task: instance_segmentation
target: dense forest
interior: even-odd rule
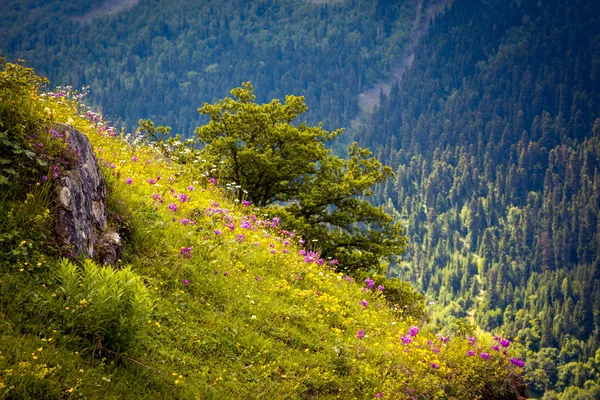
[[[391,273],[415,283],[433,302],[439,324],[461,326],[460,319],[472,316],[478,325],[487,329],[498,329],[525,344],[530,351],[527,365],[531,390],[539,392],[550,390],[561,392],[573,385],[561,398],[598,398],[598,363],[600,356],[600,105],[600,15],[595,1],[552,1],[547,2],[457,1],[449,12],[439,19],[419,48],[413,65],[400,85],[395,85],[356,137],[398,172],[395,183],[380,187],[378,198],[405,220],[409,239],[409,251]],[[545,398],[557,396],[548,392]]]
[[[90,100],[107,115],[118,119],[129,128],[134,128],[140,118],[150,118],[158,123],[173,126],[174,131],[189,136],[200,121],[196,108],[227,95],[230,89],[250,80],[257,89],[258,100],[265,101],[291,94],[306,96],[310,112],[307,116],[309,122],[322,121],[327,128],[334,129],[346,125],[358,112],[357,95],[371,82],[383,77],[390,71],[397,55],[410,34],[413,22],[418,22],[413,2],[380,0],[374,2],[357,0],[317,4],[302,0],[265,0],[207,1],[189,0],[170,2],[155,0],[139,2],[132,11],[82,21],[80,17],[96,7],[101,1],[53,1],[47,2],[11,0],[0,3],[0,53],[25,60],[57,85],[90,86]]]

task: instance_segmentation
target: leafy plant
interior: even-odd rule
[[[380,258],[393,256],[403,252],[407,244],[400,228],[388,214],[361,198],[372,194],[372,187],[387,180],[393,173],[391,169],[381,164],[368,149],[361,148],[355,143],[348,148],[349,158],[345,160],[332,154],[325,145],[339,136],[344,130],[328,132],[320,125],[311,127],[303,123],[295,124],[296,118],[308,110],[303,97],[287,96],[283,105],[277,99],[265,104],[255,104],[252,84],[246,83],[230,92],[236,99],[226,98],[215,104],[205,104],[198,112],[210,116],[210,122],[196,130],[200,142],[206,146],[200,154],[215,163],[221,162],[221,180],[238,184],[243,190],[238,192],[238,201],[246,199],[261,207],[272,206],[271,210],[282,218],[284,228],[297,231],[308,240],[316,242],[315,248],[326,258],[339,260],[346,269],[378,269]]]
[[[124,350],[131,344],[146,320],[152,306],[150,297],[140,278],[128,267],[121,270],[115,270],[110,267],[100,267],[90,260],[84,260],[82,267],[78,267],[66,259],[63,259],[56,270],[56,276],[59,282],[62,302],[59,302],[61,308],[60,313],[64,321],[64,327],[73,334],[78,335],[101,348],[103,346],[115,351]]]

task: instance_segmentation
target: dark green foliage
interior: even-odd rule
[[[430,299],[438,301],[433,318],[441,324],[448,325],[471,310],[477,323],[486,328],[501,330],[523,342],[533,353],[528,359],[531,388],[563,390],[572,384],[583,388],[585,381],[598,379],[597,371],[590,375],[584,365],[600,345],[598,308],[600,304],[600,101],[600,12],[595,1],[560,1],[482,2],[456,1],[448,14],[438,19],[402,83],[394,87],[356,137],[360,143],[377,149],[378,156],[397,170],[395,187],[381,185],[376,194],[380,203],[393,206],[406,223],[410,244],[403,264],[393,267],[390,273],[418,284]]]
[[[299,232],[324,257],[338,260],[344,269],[379,269],[379,260],[403,253],[406,243],[400,227],[391,216],[360,197],[370,197],[374,185],[386,181],[392,174],[391,169],[382,165],[368,150],[360,148],[356,143],[349,146],[349,159],[341,159],[326,149],[325,144],[341,134],[342,130],[328,132],[320,126],[311,127],[304,123],[294,125],[298,116],[307,110],[303,97],[287,96],[285,105],[276,100],[266,104],[256,104],[252,86],[248,83],[231,91],[235,98],[227,98],[215,104],[206,104],[198,111],[210,117],[210,122],[196,130],[201,144],[205,145],[199,156],[220,166],[219,178],[228,184],[239,185],[238,201],[246,199],[261,207],[272,206],[269,211],[280,217],[285,229]]]
[[[221,98],[242,81],[251,80],[260,90],[258,101],[265,101],[292,93],[305,96],[312,112],[306,116],[312,123],[323,121],[325,127],[345,126],[358,112],[357,94],[371,83],[390,71],[397,55],[409,36],[415,15],[413,2],[376,2],[357,0],[319,4],[303,0],[177,1],[140,1],[133,10],[112,16],[104,15],[84,23],[80,18],[101,1],[53,1],[47,2],[8,0],[0,3],[0,52],[12,58],[24,58],[54,83],[78,88],[90,85],[91,100],[107,114],[132,128],[140,118],[149,118],[161,124],[170,124],[185,137],[189,137],[200,121],[194,111],[199,104]]]

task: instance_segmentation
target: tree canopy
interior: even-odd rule
[[[394,174],[391,168],[382,165],[368,150],[354,143],[348,147],[349,158],[343,159],[333,154],[325,145],[339,136],[344,130],[326,131],[321,125],[311,126],[295,120],[308,109],[303,97],[287,96],[283,105],[278,99],[265,104],[256,104],[252,84],[246,83],[231,91],[234,98],[225,98],[214,104],[206,104],[198,110],[211,119],[207,124],[196,129],[199,141],[204,145],[201,153],[204,158],[221,165],[220,180],[239,185],[238,200],[248,200],[257,206],[270,207],[271,212],[281,217],[283,228],[300,232],[306,240],[311,241],[322,256],[338,260],[345,269],[378,268],[380,257],[390,257],[403,252],[406,247],[406,240],[399,225],[380,207],[376,207],[363,198],[371,195],[373,186],[384,182]]]

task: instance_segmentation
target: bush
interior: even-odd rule
[[[131,345],[135,336],[139,332],[146,320],[151,307],[151,302],[149,294],[139,276],[128,267],[122,270],[115,270],[110,267],[100,267],[90,260],[85,260],[81,268],[76,266],[64,258],[56,270],[56,276],[60,283],[60,290],[63,295],[59,302],[63,319],[62,325],[71,333],[79,336],[100,348],[105,347],[114,351],[125,350]]]

